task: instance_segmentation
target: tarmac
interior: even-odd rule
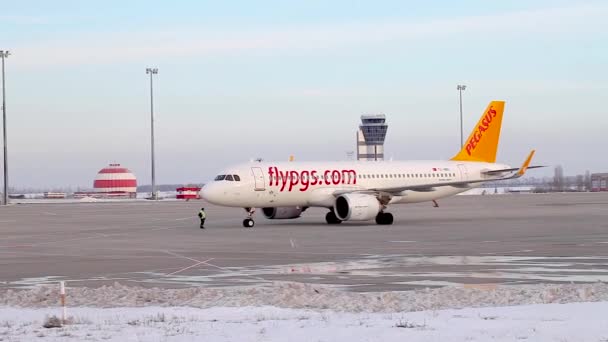
[[[434,208],[431,203],[391,206],[396,222],[391,226],[379,226],[372,222],[348,222],[338,225],[326,225],[324,218],[326,209],[310,208],[300,218],[291,220],[266,220],[258,209],[255,228],[242,228],[244,209],[216,207],[203,201],[131,201],[107,203],[62,203],[17,204],[0,208],[0,288],[26,288],[41,284],[54,284],[63,279],[71,286],[96,287],[116,283],[161,288],[255,286],[281,281],[323,284],[351,291],[398,291],[441,286],[494,286],[500,284],[579,283],[608,282],[608,193],[569,193],[565,194],[521,194],[470,196],[457,196],[439,201],[440,207]],[[208,215],[206,230],[199,229],[197,214],[199,207],[205,207]]]

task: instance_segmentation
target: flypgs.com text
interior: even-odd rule
[[[323,171],[311,170],[298,171],[292,170],[281,171],[276,167],[268,167],[269,185],[279,187],[279,191],[291,191],[296,188],[303,192],[307,190],[312,186],[327,185],[338,185],[340,184],[353,185],[357,183],[357,175],[355,170],[327,170]]]

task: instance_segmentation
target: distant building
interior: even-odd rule
[[[608,173],[598,173],[594,174],[591,174],[591,191],[593,192],[608,191]]]
[[[200,199],[200,193],[201,187],[195,186],[188,186],[186,187],[181,187],[176,189],[177,192],[176,197],[178,199],[184,199],[187,201],[190,199]]]
[[[67,194],[63,192],[44,192],[43,197],[46,199],[63,199],[67,197]]]
[[[100,170],[96,176],[94,182],[94,192],[75,192],[73,196],[76,198],[92,197],[97,198],[136,198],[137,186],[137,182],[136,178],[130,170],[118,164],[110,164],[109,166]]]
[[[388,127],[386,123],[386,118],[384,114],[380,114],[376,115],[361,115],[361,124],[357,133],[357,160],[364,161],[371,161],[384,160],[384,143]]]

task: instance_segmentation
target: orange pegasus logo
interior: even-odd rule
[[[466,153],[470,156],[477,146],[483,137],[485,132],[489,129],[492,123],[494,117],[496,117],[497,113],[491,105],[483,118],[481,120],[476,130],[471,136],[466,146]]]

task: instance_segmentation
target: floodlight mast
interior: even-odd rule
[[[461,84],[457,85],[457,89],[459,92],[460,113],[460,135],[461,149],[462,149],[464,145],[463,136],[463,120],[462,101],[462,92],[466,89],[466,85],[459,85]]]
[[[154,112],[153,89],[153,75],[158,74],[158,68],[146,68],[146,74],[150,74],[150,107],[151,129],[151,188],[152,186],[151,193],[151,198],[155,200],[157,199],[156,187],[155,174],[155,161],[154,128]]]
[[[2,105],[3,127],[3,169],[4,173],[3,178],[3,205],[9,205],[8,182],[8,161],[7,138],[7,129],[6,106],[6,97],[5,74],[5,59],[10,55],[10,51],[0,50],[1,67],[2,83]]]

